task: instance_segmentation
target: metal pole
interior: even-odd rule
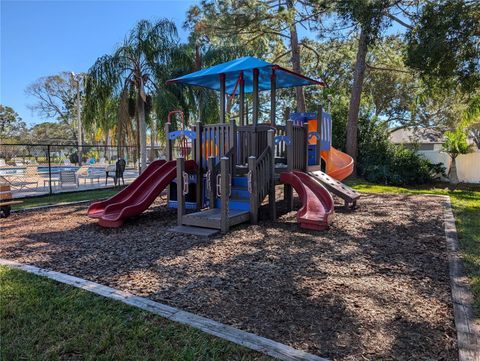
[[[48,145],[47,148],[48,169],[49,175],[49,194],[52,195],[53,193],[52,186],[52,182],[51,165],[51,152],[50,145]]]
[[[73,78],[76,84],[77,96],[76,95],[77,115],[77,130],[78,136],[77,134],[78,142],[78,161],[80,166],[82,163],[82,134],[81,113],[80,88],[80,75],[76,75],[72,73]]]

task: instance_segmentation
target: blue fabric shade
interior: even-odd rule
[[[237,85],[241,72],[243,71],[245,93],[249,93],[253,92],[253,70],[258,68],[259,74],[259,91],[270,90],[271,86],[271,81],[272,69],[275,69],[276,83],[276,88],[285,88],[310,85],[325,85],[323,82],[312,79],[254,57],[243,57],[189,74],[168,81],[167,84],[176,83],[183,83],[189,85],[204,87],[219,91],[220,89],[220,74],[225,74],[226,94],[232,94],[235,89],[235,94],[239,94],[240,90]]]

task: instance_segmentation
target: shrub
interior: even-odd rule
[[[357,170],[359,175],[372,182],[377,183],[396,185],[411,185],[428,183],[432,181],[441,174],[445,175],[445,168],[441,164],[433,164],[416,154],[415,150],[392,144],[388,139],[389,133],[386,125],[379,125],[369,120],[361,119],[359,126],[359,153],[357,161]]]

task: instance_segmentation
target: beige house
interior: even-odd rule
[[[442,163],[448,172],[451,162],[451,160],[448,154],[442,151],[442,145],[444,141],[443,133],[431,128],[418,129],[410,128],[405,128],[394,131],[390,135],[390,141],[395,144],[402,144],[408,147],[415,148],[418,154],[427,159],[433,163]],[[470,183],[480,183],[480,150],[473,146],[473,152],[465,155],[459,155],[456,161],[458,177],[461,182]],[[468,142],[474,144],[473,139],[469,137]]]
[[[444,140],[443,133],[437,130],[430,128],[417,129],[413,128],[404,128],[393,131],[390,135],[390,141],[395,144],[402,144],[408,147],[412,147],[416,146],[418,150],[423,151],[441,151]]]

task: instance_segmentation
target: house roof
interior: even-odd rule
[[[404,128],[393,131],[390,135],[390,142],[397,144],[413,143],[426,144],[443,144],[444,142],[443,132],[432,128]]]
[[[275,69],[276,83],[276,88],[284,88],[311,85],[325,85],[325,83],[302,75],[276,65],[254,57],[243,57],[227,62],[173,79],[167,81],[167,84],[176,83],[184,83],[184,84],[204,87],[219,91],[220,89],[220,82],[219,78],[220,74],[225,74],[226,93],[231,94],[239,94],[240,91],[238,85],[240,74],[243,72],[245,94],[253,92],[253,72],[256,68],[259,73],[259,91],[270,90],[271,86],[271,81],[272,69]]]

